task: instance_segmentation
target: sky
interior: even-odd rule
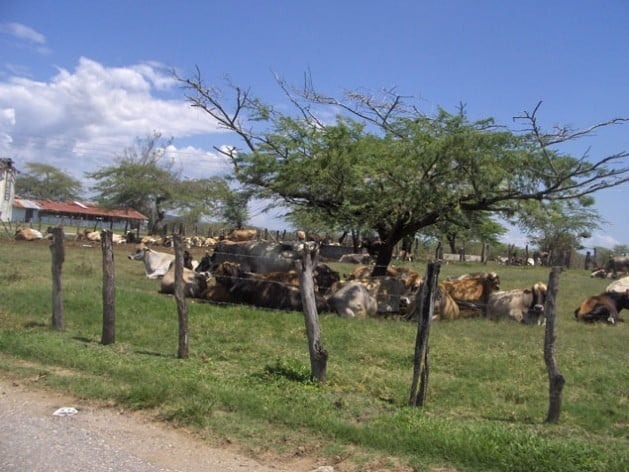
[[[391,88],[401,95],[417,98],[429,115],[440,107],[453,113],[462,102],[471,119],[493,117],[497,123],[518,129],[513,117],[534,109],[541,100],[538,123],[548,131],[557,125],[580,129],[614,118],[629,117],[629,3],[625,0],[578,1],[442,0],[321,0],[313,2],[294,0],[199,1],[133,0],[0,0],[0,157],[11,157],[20,171],[28,161],[48,163],[84,181],[84,174],[109,165],[138,139],[157,131],[173,139],[168,152],[189,179],[229,173],[229,164],[214,149],[239,144],[235,136],[217,128],[208,115],[191,108],[171,71],[190,78],[198,67],[205,82],[222,86],[226,78],[280,109],[290,110],[290,104],[276,83],[277,76],[299,87],[308,71],[317,90],[336,97],[351,89],[370,93]],[[595,194],[596,208],[605,221],[583,245],[587,247],[629,245],[629,182]],[[561,152],[598,159],[629,149],[629,122],[569,143]],[[281,230],[286,226],[272,214],[261,213],[262,204],[252,205],[250,224]],[[523,247],[527,239],[513,229],[502,240]]]

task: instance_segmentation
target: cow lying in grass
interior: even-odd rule
[[[281,310],[296,311],[303,311],[303,306],[301,292],[297,273],[292,271],[261,274],[244,271],[239,264],[228,262],[222,262],[215,270],[213,274],[217,284],[225,288],[228,295],[228,300],[219,300],[225,301]],[[315,301],[319,312],[327,311],[327,304],[322,296],[315,293]]]
[[[15,235],[15,240],[19,240],[32,241],[39,240],[43,239],[43,235],[40,231],[30,228],[17,227]]]
[[[490,295],[494,292],[498,291],[500,287],[500,280],[498,275],[494,272],[483,272],[474,274],[465,274],[455,279],[446,279],[439,284],[439,288],[448,294],[457,304],[460,310],[460,317],[469,317],[480,316],[486,313],[486,309]]]
[[[611,324],[614,324],[619,321],[625,321],[619,316],[619,312],[624,308],[629,310],[629,289],[624,292],[605,292],[585,299],[573,313],[577,321],[584,321],[588,322],[605,321]]]
[[[490,294],[486,313],[488,318],[495,321],[504,320],[511,320],[520,322],[526,324],[541,324],[544,320],[544,307],[546,299],[547,288],[544,283],[539,282],[527,289],[516,289],[508,291],[499,291]]]
[[[143,261],[145,268],[146,276],[151,279],[156,279],[165,275],[173,263],[175,258],[174,254],[165,253],[154,251],[143,244],[137,246],[136,251],[127,257],[131,260]]]

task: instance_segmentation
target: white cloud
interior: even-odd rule
[[[225,172],[226,160],[218,155],[185,143],[188,138],[226,132],[219,129],[209,116],[192,107],[182,98],[169,99],[159,98],[157,93],[176,89],[176,83],[163,65],[155,63],[138,64],[125,67],[107,67],[84,56],[78,62],[74,70],[58,69],[58,73],[47,81],[35,80],[21,76],[13,76],[0,83],[0,153],[13,157],[18,165],[31,161],[46,162],[82,178],[83,171],[91,171],[108,164],[115,155],[119,155],[139,137],[144,137],[158,130],[165,137],[173,137],[173,153],[180,160],[185,176],[190,171],[197,174],[203,171]]]
[[[187,146],[180,148],[171,145],[166,148],[166,157],[171,158],[182,168],[185,177],[195,179],[202,178],[206,178],[210,176],[228,174],[231,170],[231,163],[223,156],[216,153],[205,151],[193,146]]]
[[[44,35],[25,25],[18,23],[2,23],[0,26],[0,33],[4,33],[13,36],[18,39],[23,40],[37,44],[46,44],[46,39]]]
[[[610,235],[598,232],[594,232],[591,238],[585,239],[583,241],[583,246],[587,248],[602,247],[609,249],[612,249],[613,247],[621,244],[620,242]]]

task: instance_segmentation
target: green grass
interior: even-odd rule
[[[622,471],[629,462],[629,385],[627,327],[577,324],[571,313],[582,298],[601,291],[608,282],[590,278],[585,271],[564,271],[559,291],[557,352],[559,369],[566,379],[559,425],[544,424],[548,403],[548,379],[543,357],[544,328],[476,319],[434,323],[430,339],[431,367],[427,403],[424,408],[408,408],[416,323],[381,319],[349,320],[326,314],[321,316],[322,337],[329,354],[327,383],[321,386],[311,381],[303,315],[235,306],[220,306],[190,301],[190,359],[177,359],[177,313],[174,299],[157,293],[158,283],[145,277],[140,263],[126,259],[131,248],[116,248],[116,344],[100,346],[102,323],[102,277],[100,249],[67,245],[63,274],[65,332],[51,330],[50,253],[47,242],[25,243],[4,240],[0,242],[0,367],[5,373],[79,396],[126,408],[146,410],[165,421],[193,428],[215,445],[228,438],[253,454],[264,455],[269,450],[288,459],[299,451],[339,461],[334,470],[408,470],[427,471],[443,467],[461,471],[509,470],[518,471]],[[547,280],[549,269],[466,264],[443,265],[441,277],[486,269],[498,271],[505,290]],[[413,266],[423,274],[425,267],[418,262]],[[352,267],[338,266],[343,273]]]

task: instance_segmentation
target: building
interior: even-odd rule
[[[11,221],[21,223],[41,225],[65,225],[82,226],[106,229],[135,229],[144,227],[148,221],[148,217],[133,209],[106,209],[94,203],[74,201],[64,202],[56,202],[48,200],[41,200],[25,199],[15,196],[13,206],[13,213]]]
[[[12,220],[12,215],[15,193],[15,179],[17,171],[13,164],[13,160],[9,158],[0,158],[0,221],[7,222]]]

